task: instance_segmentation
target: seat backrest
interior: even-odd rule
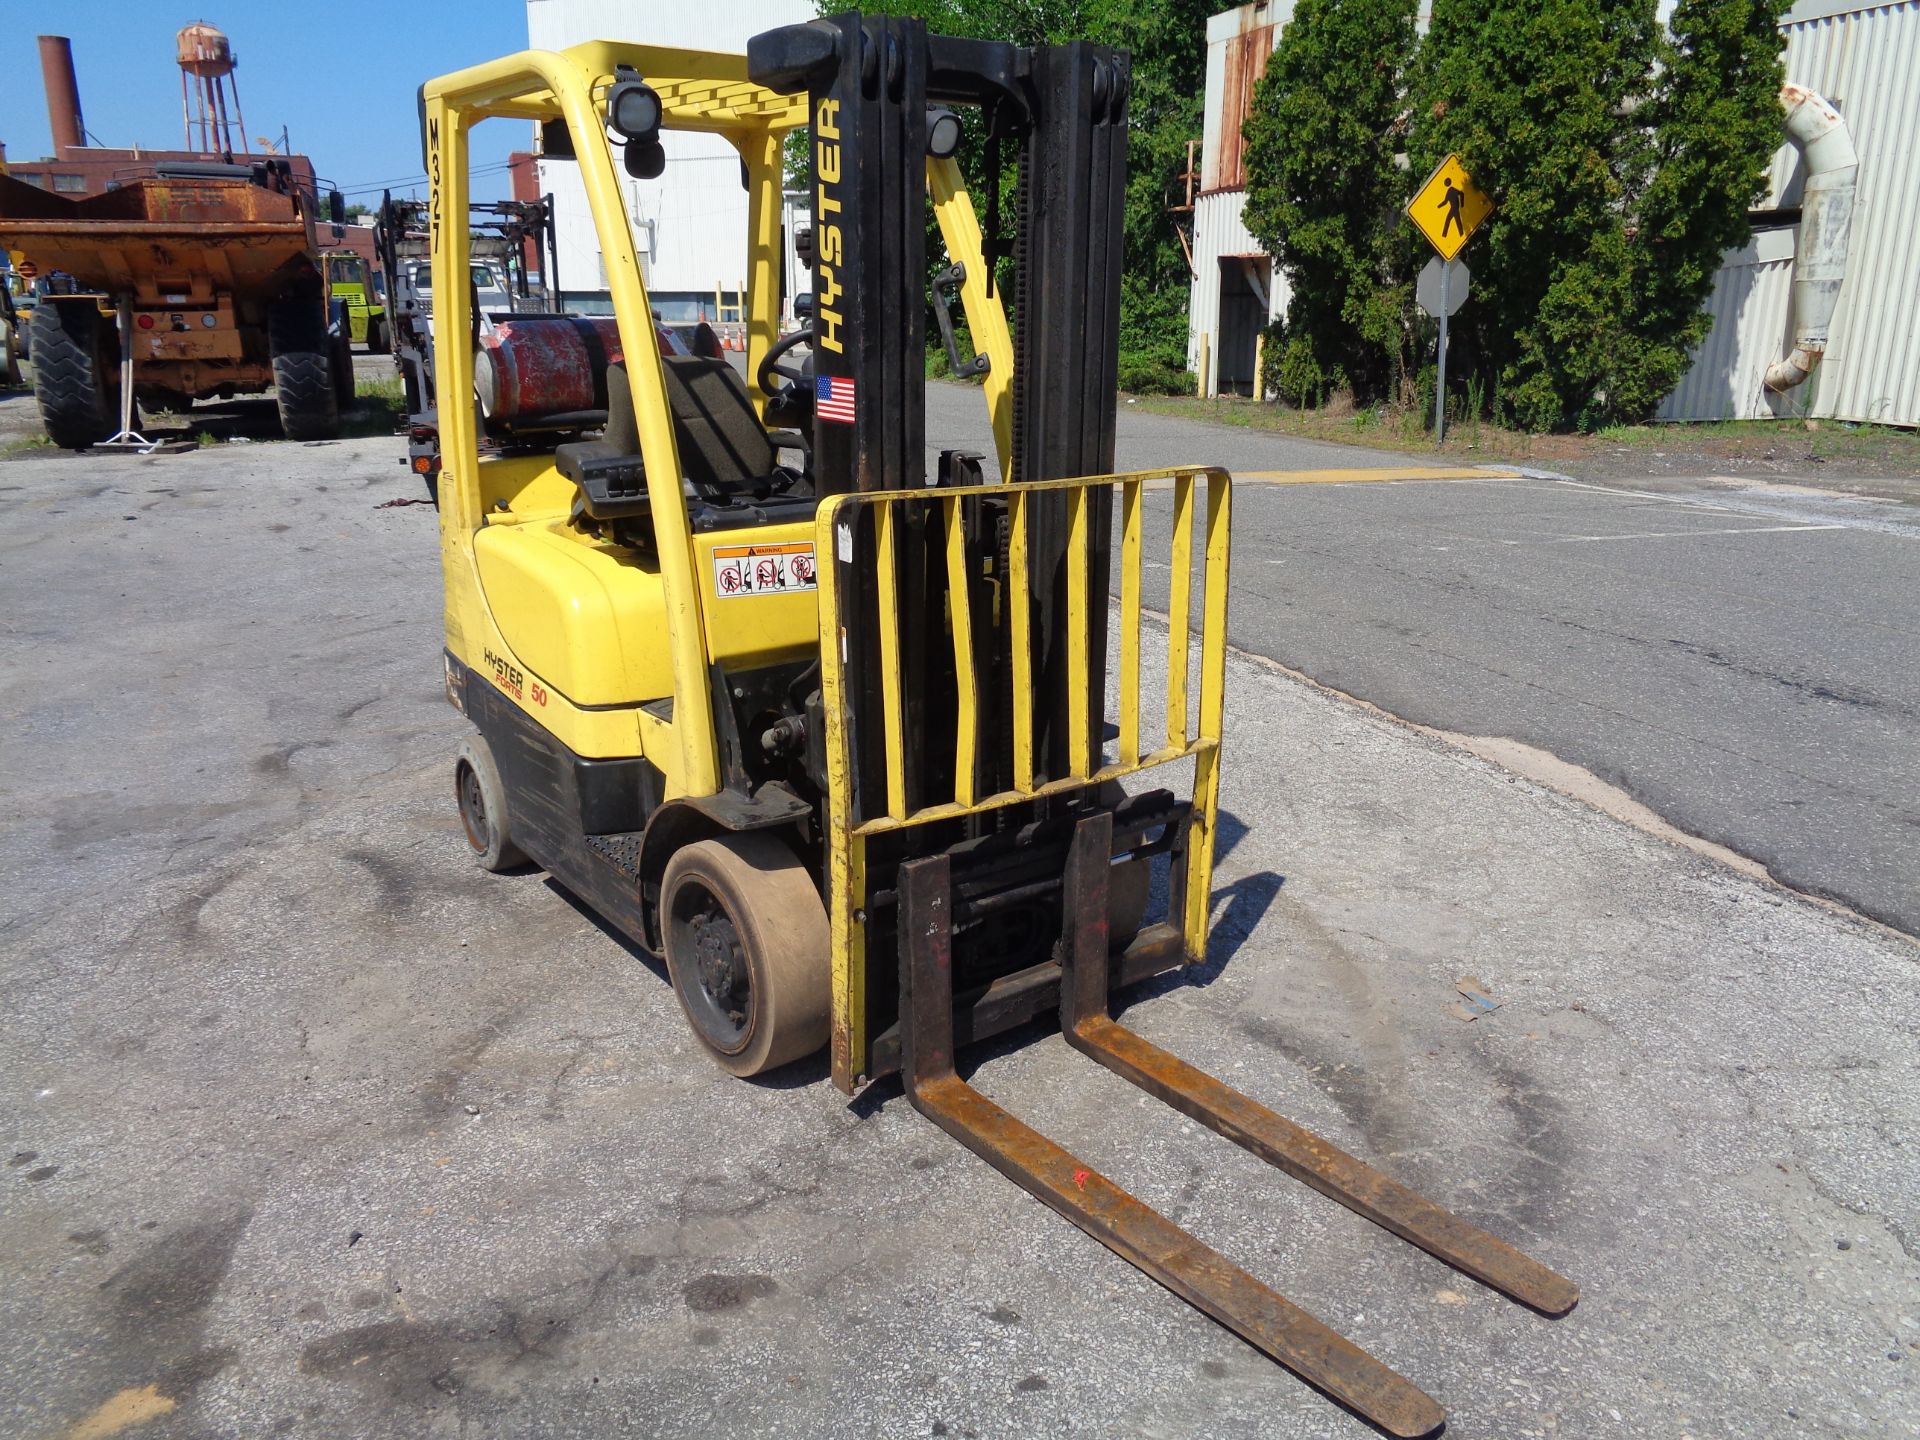
[[[777,453],[749,399],[743,380],[726,359],[701,356],[663,355],[668,401],[673,414],[682,467],[697,489],[713,492],[731,490],[767,478],[776,469]]]

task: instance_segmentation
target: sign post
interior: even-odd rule
[[[1437,442],[1444,439],[1447,350],[1449,319],[1468,299],[1471,273],[1463,260],[1443,261],[1436,256],[1422,270],[1416,284],[1416,301],[1424,311],[1439,321],[1438,375],[1435,422]]]
[[[1435,431],[1437,444],[1443,443],[1445,431],[1446,376],[1449,317],[1466,298],[1468,274],[1464,265],[1459,265],[1458,300],[1454,299],[1455,259],[1492,210],[1492,201],[1474,185],[1458,156],[1451,153],[1437,166],[1406,208],[1410,218],[1439,254],[1422,272],[1418,297],[1422,307],[1439,320]],[[1437,295],[1430,295],[1429,273],[1437,269]]]

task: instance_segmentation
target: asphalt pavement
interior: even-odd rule
[[[1236,473],[1231,633],[1234,643],[1410,720],[1467,735],[1509,737],[1549,752],[1622,789],[1680,829],[1754,858],[1784,883],[1846,904],[1909,933],[1920,934],[1920,509],[1811,488],[1714,477],[1663,477],[1656,487],[1543,479],[1382,482],[1364,473],[1433,461],[1135,412],[1122,403],[1117,462],[1123,471],[1183,463],[1221,465]],[[929,432],[990,449],[979,392],[946,385],[931,389]],[[1285,471],[1343,469],[1342,483],[1291,484]]]
[[[0,1434],[42,1440],[239,1437],[1128,1436],[1361,1440],[1372,1433],[1023,1194],[881,1088],[849,1105],[812,1062],[758,1086],[730,1080],[700,1054],[662,976],[541,875],[487,876],[466,855],[449,782],[463,720],[444,702],[435,518],[385,438],[316,445],[253,444],[150,459],[38,457],[0,464],[0,763],[9,798],[0,820],[0,1140]],[[1133,997],[1128,1024],[1571,1275],[1584,1299],[1557,1323],[1517,1309],[1151,1101],[1036,1027],[965,1059],[980,1087],[1439,1397],[1457,1437],[1920,1437],[1920,953],[1912,944],[1685,851],[1244,656],[1230,663],[1222,836],[1209,964]],[[1469,491],[1359,485],[1335,498],[1455,496]],[[1242,582],[1258,588],[1259,546],[1242,531]],[[1461,1018],[1464,981],[1498,1005]]]

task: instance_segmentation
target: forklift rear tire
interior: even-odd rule
[[[672,855],[662,883],[661,909],[666,958],[673,986],[695,1035],[722,1068],[739,1077],[755,1076],[819,1051],[828,1040],[831,1014],[830,933],[825,907],[806,866],[783,841],[766,832],[744,832],[697,842]]]
[[[479,864],[488,871],[499,872],[524,866],[528,859],[511,840],[509,808],[499,773],[485,741],[476,736],[461,743],[455,767],[455,793],[466,838]]]

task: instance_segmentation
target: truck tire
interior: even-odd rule
[[[367,342],[370,353],[377,354],[388,354],[391,347],[389,331],[384,316],[374,316],[369,321]]]
[[[58,447],[78,451],[110,437],[117,427],[118,415],[117,344],[111,344],[112,331],[91,300],[60,303],[44,299],[33,312],[33,357],[36,400],[47,435]]]
[[[10,388],[19,387],[22,383],[20,364],[22,335],[11,320],[0,318],[0,384]]]
[[[304,441],[336,438],[339,432],[339,413],[332,362],[334,348],[325,313],[312,296],[299,295],[271,303],[268,310],[268,340],[276,391],[276,401],[283,431],[288,440]]]

